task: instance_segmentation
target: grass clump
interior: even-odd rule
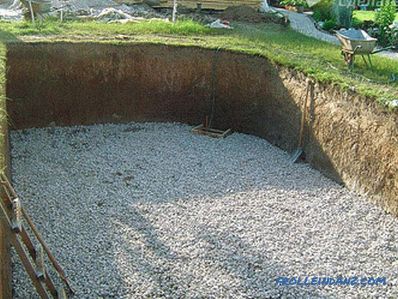
[[[374,11],[364,11],[356,10],[353,12],[353,16],[360,21],[375,21],[376,16],[376,12]],[[398,21],[398,14],[396,14],[394,20],[394,21]]]
[[[211,29],[199,23],[189,20],[184,20],[173,23],[167,21],[157,20],[151,20],[133,23],[133,22],[124,24],[114,23],[106,23],[94,21],[71,21],[62,23],[57,20],[51,19],[39,22],[35,25],[27,21],[19,22],[0,22],[0,27],[5,31],[18,36],[41,35],[102,35],[125,34],[163,34],[188,35],[201,35],[210,33]]]

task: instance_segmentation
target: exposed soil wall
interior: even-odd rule
[[[5,72],[6,68],[5,53],[6,49],[4,44],[0,42],[0,171],[7,171],[8,159],[9,156],[8,151],[7,129],[8,131],[5,103],[5,79],[6,75]],[[0,299],[5,298],[11,298],[11,279],[9,247],[7,233],[8,235],[8,229],[5,220],[0,211]],[[0,191],[0,196],[4,196],[3,195]]]
[[[8,56],[7,107],[11,124],[14,129],[60,125],[90,124],[104,122],[148,121],[177,121],[192,124],[202,123],[206,115],[211,115],[212,89],[216,99],[214,109],[213,126],[220,128],[227,128],[260,136],[288,151],[292,151],[297,144],[302,105],[307,86],[307,78],[303,75],[282,67],[278,67],[263,58],[227,52],[219,52],[195,48],[184,48],[156,45],[138,45],[72,44],[65,43],[51,44],[13,44],[9,46]],[[311,105],[306,127],[305,150],[308,162],[329,176],[355,190],[367,193],[389,211],[398,215],[398,113],[387,112],[367,99],[331,86],[315,84],[315,99]]]
[[[10,230],[6,223],[5,219],[0,215],[1,220],[0,223],[0,288],[0,299],[4,298],[5,299],[12,298],[11,275],[11,264],[10,249],[10,245],[8,241],[8,235]],[[0,160],[2,167],[8,176],[10,176],[9,172],[9,156],[8,137],[8,132],[6,119],[4,116],[4,120],[0,120],[0,131],[3,136],[1,139],[0,148],[1,153],[4,154]],[[2,198],[5,194],[0,190],[0,195]]]

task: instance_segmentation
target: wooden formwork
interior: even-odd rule
[[[254,8],[259,10],[261,2],[258,0],[243,0],[239,1],[229,0],[218,0],[220,1],[214,0],[177,0],[179,6],[182,6],[186,8],[195,9],[199,7],[203,9],[221,10],[225,10],[227,7],[236,6],[246,5]],[[173,0],[160,0],[160,4],[154,7],[159,8],[173,8]],[[118,3],[135,4],[143,3],[143,0],[114,0]]]

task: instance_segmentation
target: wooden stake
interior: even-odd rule
[[[173,0],[173,5],[172,18],[172,22],[174,23],[176,22],[177,6],[177,0]]]
[[[30,10],[32,23],[35,24],[35,18],[33,9],[31,0],[28,0],[29,8]]]

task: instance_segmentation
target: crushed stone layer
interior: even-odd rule
[[[76,298],[343,298],[398,297],[397,279],[398,275],[398,219],[387,214],[366,199],[350,192],[303,163],[291,165],[288,154],[257,137],[236,133],[222,140],[192,134],[189,126],[170,123],[132,123],[121,125],[101,125],[81,127],[35,129],[11,132],[13,181],[22,201],[55,255],[63,266],[77,291]],[[387,277],[386,286],[276,286],[275,279],[280,276],[326,276],[334,277],[338,276]],[[16,298],[35,298],[35,293],[15,254],[13,279]]]

